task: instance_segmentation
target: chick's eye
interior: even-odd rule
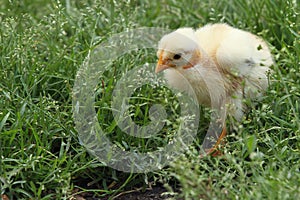
[[[181,58],[181,55],[179,54],[175,54],[173,57],[173,59],[177,60]]]

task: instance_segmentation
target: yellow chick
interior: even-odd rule
[[[261,96],[268,86],[267,72],[269,71],[269,67],[274,63],[269,49],[265,42],[260,38],[248,32],[234,28],[226,24],[210,24],[196,30],[189,28],[181,28],[162,37],[159,43],[157,55],[159,59],[155,71],[156,73],[164,71],[164,75],[169,85],[180,90],[188,93],[195,92],[200,105],[211,106],[212,101],[220,105],[225,102],[227,106],[227,113],[238,121],[241,120],[244,112],[244,106],[242,101],[244,98],[253,99]],[[190,83],[191,87],[184,84],[184,78]]]
[[[273,60],[269,49],[265,42],[260,38],[248,32],[234,28],[226,24],[210,24],[196,30],[189,28],[182,28],[163,36],[159,43],[157,55],[159,59],[155,71],[156,73],[164,71],[164,75],[169,85],[182,91],[196,94],[199,104],[212,107],[216,106],[227,108],[227,113],[238,121],[242,119],[244,112],[243,98],[252,99],[260,97],[267,88],[268,84],[267,74],[271,65],[273,65]],[[205,150],[208,154],[215,152],[213,155],[219,155],[220,152],[215,150],[221,141],[226,134],[226,127],[224,126],[221,134],[219,135],[214,147]],[[191,85],[187,85],[185,79]]]

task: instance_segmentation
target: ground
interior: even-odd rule
[[[165,200],[169,199],[176,200],[183,200],[180,198],[173,198],[175,197],[169,194],[166,194],[167,190],[161,185],[158,186],[155,186],[151,188],[149,188],[144,191],[130,190],[122,192],[113,197],[114,200]],[[77,200],[98,200],[99,198],[93,197],[90,197],[94,195],[91,193],[84,193],[86,194],[77,195],[73,197]],[[107,200],[110,198],[108,197],[104,198],[101,198],[99,199],[103,200]]]

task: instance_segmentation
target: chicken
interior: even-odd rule
[[[268,47],[262,39],[248,32],[234,28],[226,24],[209,24],[196,30],[189,28],[181,28],[162,37],[159,42],[157,54],[158,58],[158,62],[155,71],[156,73],[164,71],[164,76],[170,86],[190,94],[194,92],[196,94],[199,104],[212,107],[213,105],[218,106],[226,105],[228,115],[239,121],[243,118],[245,107],[242,102],[244,98],[252,100],[260,97],[267,88],[268,84],[267,74],[273,64],[272,56]],[[183,79],[187,80],[192,87],[188,86]],[[224,136],[226,132],[224,130],[220,137]]]

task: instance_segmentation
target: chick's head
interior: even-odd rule
[[[155,72],[157,73],[164,70],[172,68],[175,69],[181,68],[186,69],[193,67],[200,59],[201,55],[193,29],[189,28],[182,28],[164,36],[159,42],[157,54],[158,60]]]

